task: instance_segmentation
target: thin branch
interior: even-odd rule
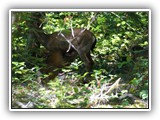
[[[96,19],[96,17],[98,13],[95,13],[95,15],[91,17],[91,21],[89,21],[86,29],[89,30],[91,25]]]
[[[74,39],[75,35],[74,36],[74,31],[72,25],[72,20],[70,20],[71,22],[71,31],[73,39]],[[69,52],[71,48],[71,44],[69,44],[69,47],[67,51],[65,52]]]
[[[69,46],[72,46],[78,53],[78,51],[75,47],[71,42],[73,39],[72,40],[68,40],[62,32],[60,34],[69,44]],[[67,51],[68,51],[68,50],[67,49]]]
[[[71,29],[73,39],[75,36],[74,35],[74,31],[72,25],[72,19],[71,22]]]
[[[107,90],[106,94],[107,94],[111,93],[114,89],[118,89],[120,80],[122,79],[120,77],[117,81],[116,79],[116,82],[110,86],[111,87]]]
[[[96,17],[98,13],[95,14],[95,15],[91,17],[91,21],[88,23],[87,28],[85,28],[82,30],[81,31],[77,36],[75,36],[72,24],[72,20],[70,20],[71,32],[73,39],[68,40],[65,36],[60,30],[59,34],[69,43],[69,47],[66,52],[70,52],[69,51],[71,48],[72,46],[78,53],[78,51],[75,47],[71,42],[77,38],[75,37],[77,37],[83,33],[86,29],[89,30],[90,29],[90,25],[94,22]]]
[[[135,32],[139,32],[137,33],[142,34],[138,31],[135,31],[137,30],[130,25],[130,24],[125,21],[127,26],[132,30]],[[119,15],[114,12],[111,12],[111,13],[121,20],[124,21],[124,19],[119,16]]]

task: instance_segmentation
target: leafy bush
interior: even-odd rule
[[[92,54],[95,63],[92,73],[84,72],[81,61],[78,57],[70,66],[62,68],[57,76],[54,80],[50,80],[45,85],[41,82],[49,75],[43,74],[39,74],[40,69],[46,65],[44,64],[45,58],[45,48],[41,45],[37,44],[35,39],[30,37],[29,27],[27,24],[27,20],[31,20],[30,16],[31,12],[14,12],[12,15],[16,18],[12,26],[12,64],[12,108],[147,108],[148,102],[149,80],[148,71],[149,67],[148,54],[148,33],[149,29],[148,26],[149,22],[148,18],[149,14],[148,12],[79,12],[47,12],[45,15],[43,31],[47,34],[51,34],[57,31],[68,29],[71,27],[71,21],[73,28],[89,28],[95,35],[97,39],[96,47]],[[96,19],[91,23],[93,16]]]

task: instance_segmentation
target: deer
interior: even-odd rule
[[[42,29],[43,27],[42,23],[40,19],[43,15],[39,13],[34,13],[31,15],[35,18],[36,18],[30,27],[34,27],[34,31],[32,31],[32,32],[37,40],[49,51],[49,54],[46,61],[47,67],[49,68],[47,72],[51,72],[52,70],[52,68],[61,68],[69,64],[64,61],[66,60],[67,62],[71,62],[79,55],[85,66],[87,72],[91,71],[94,63],[93,59],[92,61],[91,52],[95,48],[96,42],[96,38],[94,34],[89,30],[82,28],[73,28],[66,30],[58,32],[55,32],[51,34],[48,34],[44,33]]]

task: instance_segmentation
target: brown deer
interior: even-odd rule
[[[45,34],[42,29],[42,22],[40,21],[40,17],[41,19],[43,15],[36,13],[35,15],[33,12],[32,17],[35,18],[36,18],[30,27],[34,28],[34,30],[32,31],[37,40],[50,52],[47,59],[47,65],[50,69],[52,67],[54,68],[58,67],[59,68],[64,66],[68,64],[65,62],[71,62],[75,59],[78,54],[84,63],[86,67],[86,70],[89,71],[91,70],[94,63],[92,59],[90,54],[91,50],[95,47],[96,41],[96,39],[94,35],[91,31],[84,29],[78,28],[66,30],[64,31],[56,32],[52,34]],[[53,69],[49,70],[51,72],[52,70]]]

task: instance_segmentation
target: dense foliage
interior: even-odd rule
[[[149,61],[148,57],[149,35],[149,12],[46,12],[45,16],[43,29],[44,33],[49,34],[66,29],[70,29],[72,21],[72,28],[88,28],[95,34],[97,41],[96,47],[92,53],[92,57],[95,63],[92,73],[84,72],[83,67],[83,62],[78,58],[68,66],[60,69],[60,72],[55,79],[47,81],[44,85],[41,80],[44,79],[49,75],[45,74],[39,74],[39,70],[44,66],[45,56],[45,48],[41,45],[37,44],[35,39],[30,37],[30,29],[27,23],[28,20],[35,22],[30,18],[31,12],[12,12],[12,27],[11,31],[12,35],[12,42],[11,40],[12,48],[12,81],[12,108],[148,108],[149,88]]]

